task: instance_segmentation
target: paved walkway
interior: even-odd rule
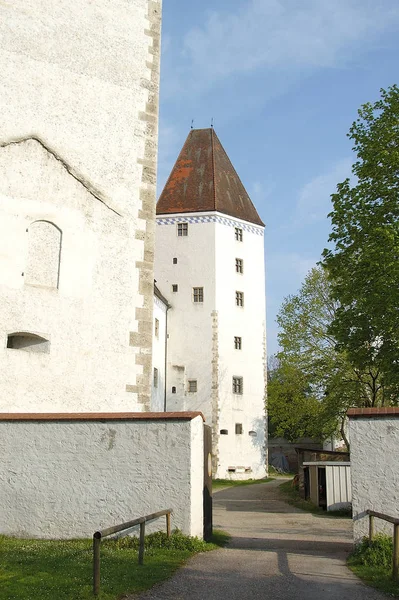
[[[295,509],[281,500],[278,489],[281,479],[269,483],[225,489],[214,494],[214,527],[229,532],[232,537],[227,547],[216,551],[198,555],[192,559],[168,581],[136,597],[140,599],[165,600],[243,600],[255,598],[273,600],[387,600],[388,596],[364,585],[345,567],[345,560],[351,549],[351,521],[346,519],[323,517]]]

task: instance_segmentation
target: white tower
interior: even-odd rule
[[[166,389],[166,411],[201,410],[213,432],[214,475],[219,478],[260,478],[266,475],[266,459],[265,374],[266,370],[264,256],[264,225],[213,129],[191,130],[157,204],[155,275],[159,289],[169,299]]]

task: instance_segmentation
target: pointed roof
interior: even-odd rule
[[[210,129],[191,130],[188,136],[157,203],[157,215],[211,211],[216,211],[259,225],[264,225],[214,130]]]

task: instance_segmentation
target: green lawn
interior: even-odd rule
[[[311,513],[332,517],[351,518],[351,514],[349,510],[335,511],[326,511],[316,506],[308,500],[304,500],[299,494],[297,487],[293,485],[293,481],[291,480],[281,484],[279,488],[285,501],[291,505]]]
[[[0,600],[80,600],[92,598],[92,540],[51,541],[43,540],[24,540],[0,536]],[[226,543],[228,535],[221,532],[215,532],[213,543],[207,543],[174,533],[171,538],[171,542],[165,542],[165,534],[154,534],[146,539],[146,549],[143,566],[138,565],[137,540],[130,538],[124,538],[119,541],[104,540],[101,545],[101,592],[98,598],[102,600],[115,600],[126,594],[142,591],[171,576],[189,557],[198,552],[212,550]]]
[[[214,479],[212,483],[212,487],[213,491],[218,491],[218,490],[230,487],[250,485],[257,484],[265,483],[273,480],[274,479],[269,477],[262,479],[237,480],[223,479]]]

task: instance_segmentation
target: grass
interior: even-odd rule
[[[0,600],[81,600],[92,599],[92,540],[69,540],[65,541],[43,540],[25,540],[0,536]],[[189,557],[199,552],[213,550],[227,542],[229,536],[223,532],[216,531],[210,544],[174,531],[169,540],[164,532],[147,535],[144,565],[138,566],[138,538],[127,537],[117,540],[104,540],[101,545],[101,592],[98,600],[115,600],[129,593],[140,592],[170,577]]]
[[[392,596],[399,597],[399,583],[394,581],[392,577],[392,560],[393,546],[391,537],[384,535],[376,535],[372,542],[365,538],[348,558],[348,566],[353,572],[367,584],[372,586]]]
[[[223,479],[214,479],[212,483],[212,487],[213,491],[218,491],[218,490],[230,487],[243,486],[257,484],[266,483],[274,479],[269,477],[262,479],[237,480]]]
[[[297,487],[294,485],[292,480],[282,483],[279,487],[284,499],[287,503],[300,509],[309,512],[327,517],[351,518],[351,510],[325,511],[308,500],[303,499],[299,494]]]

